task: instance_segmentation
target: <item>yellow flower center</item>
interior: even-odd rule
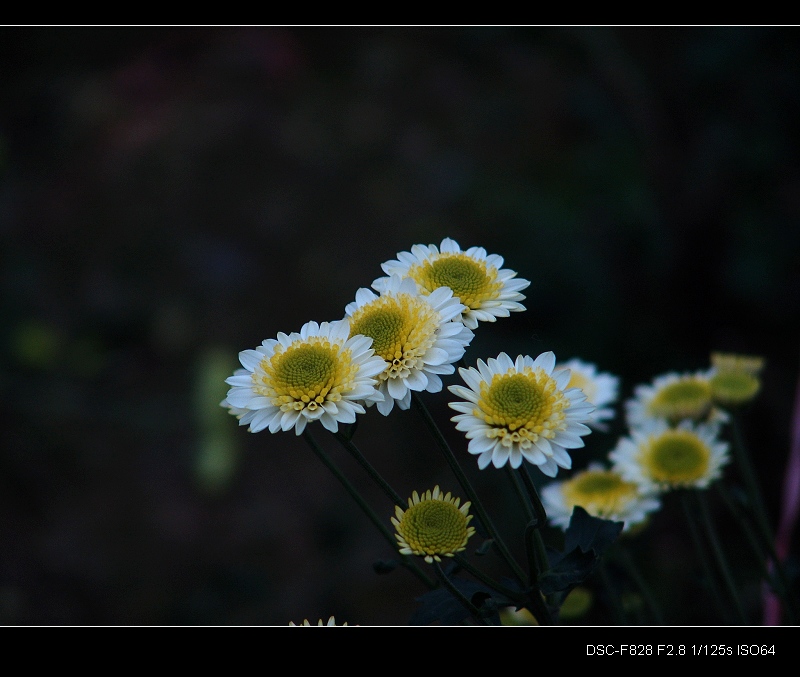
[[[652,440],[644,455],[643,463],[653,481],[674,486],[690,485],[707,474],[711,455],[711,451],[703,441],[690,431],[675,429],[666,432]]]
[[[465,550],[468,540],[475,531],[474,527],[468,526],[472,518],[458,507],[461,499],[452,499],[449,493],[444,497],[432,498],[429,490],[421,501],[411,504],[401,515],[399,521],[395,520],[400,543],[413,554],[425,557],[426,561],[441,561],[441,556],[452,557],[455,553]]]
[[[471,309],[480,308],[485,301],[496,299],[504,285],[496,279],[498,272],[496,268],[460,252],[454,253],[442,253],[435,258],[413,266],[409,270],[409,274],[425,292],[429,293],[440,287],[449,287],[462,303]]]
[[[637,486],[633,483],[625,481],[615,472],[604,470],[588,470],[562,484],[562,492],[566,504],[573,507],[577,505],[584,508],[591,515],[602,518],[620,514],[626,507],[638,494]]]
[[[265,357],[260,364],[261,369],[254,370],[253,377],[255,389],[262,396],[269,397],[274,405],[280,407],[283,411],[307,409],[313,411],[326,401],[341,401],[341,392],[354,388],[354,380],[358,370],[357,364],[353,363],[349,349],[342,351],[339,345],[330,343],[328,339],[320,337],[311,337],[303,341],[297,341],[287,348],[278,344],[272,357]]]
[[[422,367],[421,361],[435,341],[440,318],[437,312],[422,298],[406,294],[382,296],[359,308],[353,313],[350,323],[351,335],[361,334],[373,338],[372,347],[377,355],[381,356],[387,363],[386,369],[379,376],[380,381],[392,378],[406,378],[412,369]]]
[[[674,425],[684,419],[699,421],[707,417],[712,405],[712,394],[710,384],[708,380],[692,377],[688,377],[666,385],[658,391],[649,404],[649,413],[653,416],[666,419]]]
[[[711,378],[710,385],[714,400],[724,405],[737,405],[751,400],[758,392],[760,388],[760,381],[758,377],[747,371],[720,371]]]
[[[518,444],[527,449],[541,437],[552,440],[557,432],[566,429],[566,420],[564,410],[569,406],[569,400],[557,387],[555,380],[542,370],[526,368],[522,373],[510,370],[505,374],[495,374],[490,383],[482,382],[480,388],[480,399],[473,414],[493,428],[488,434],[492,437],[499,437],[504,445]]]

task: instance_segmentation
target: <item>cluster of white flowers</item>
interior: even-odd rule
[[[409,409],[413,392],[440,392],[444,385],[441,377],[454,374],[480,324],[524,310],[522,293],[531,283],[505,267],[503,258],[478,246],[463,250],[455,240],[446,237],[439,245],[417,245],[380,265],[385,274],[359,290],[338,321],[306,323],[297,333],[282,334],[238,355],[242,366],[225,381],[231,386],[222,404],[251,432],[294,430],[298,436],[315,420],[334,433],[373,406],[385,417],[395,408]],[[729,402],[733,369],[745,370],[751,382],[762,364],[740,359],[717,359],[713,368],[693,373],[667,373],[636,389],[625,405],[627,431],[608,455],[609,468],[595,464],[545,488],[543,496],[551,523],[565,529],[576,504],[596,516],[624,522],[626,531],[644,521],[660,504],[658,495],[678,487],[705,487],[720,476],[729,459],[727,444],[719,440],[719,430],[729,417],[714,396],[714,379],[724,365],[726,396]],[[585,446],[583,438],[593,430],[608,431],[619,392],[619,378],[577,358],[559,362],[549,350],[535,357],[502,353],[457,370],[465,385],[451,384],[447,389],[459,399],[448,403],[457,414],[451,419],[468,440],[468,452],[477,457],[478,468],[520,467],[525,460],[550,478],[573,467],[570,451]]]
[[[375,279],[369,288],[359,288],[341,319],[330,322],[307,322],[299,332],[279,335],[239,354],[242,367],[225,381],[231,386],[222,404],[251,432],[294,430],[298,436],[315,420],[333,433],[373,405],[386,416],[395,408],[409,409],[413,392],[440,392],[444,387],[442,376],[454,374],[480,324],[524,310],[522,293],[531,283],[505,267],[503,258],[478,246],[463,250],[454,239],[446,238],[438,245],[417,245],[380,265],[386,276]],[[449,385],[448,389],[463,400],[449,403],[459,413],[451,419],[468,438],[468,452],[478,456],[479,468],[521,465],[523,458],[552,478],[559,468],[571,468],[569,450],[585,446],[581,438],[614,413],[603,406],[615,396],[616,382],[591,370],[592,366],[578,361],[557,365],[552,351],[533,357],[520,355],[513,359],[504,353],[458,371],[467,386]]]
[[[671,372],[658,375],[649,383],[636,386],[631,397],[624,404],[627,433],[621,436],[608,454],[608,466],[595,464],[564,481],[551,484],[544,488],[542,498],[551,523],[566,529],[574,507],[579,505],[595,516],[623,522],[625,531],[642,524],[659,508],[663,494],[676,489],[704,489],[721,477],[730,460],[729,444],[721,438],[722,427],[730,420],[730,414],[724,407],[750,400],[759,389],[758,372],[764,364],[761,358],[713,353],[709,369],[681,373]],[[606,378],[604,393],[616,395],[616,382]],[[576,361],[571,361],[573,374],[581,373],[595,376],[594,372],[581,371]]]
[[[571,451],[585,446],[584,437],[593,431],[608,432],[615,417],[621,379],[577,357],[559,363],[551,350],[536,356],[499,354],[458,370],[463,383],[446,386],[456,398],[447,405],[457,413],[450,419],[466,437],[468,453],[476,457],[479,468],[520,468],[525,460],[551,479],[563,468],[569,476],[542,487],[541,500],[551,526],[568,530],[578,506],[594,517],[623,523],[623,532],[638,532],[662,504],[662,495],[674,489],[704,489],[720,477],[729,461],[728,444],[720,439],[721,428],[730,418],[727,408],[749,401],[760,388],[761,358],[714,353],[710,369],[688,373],[667,373],[635,388],[633,396],[624,403],[626,433],[620,436],[603,463],[593,460],[574,472]],[[456,241],[446,237],[439,245],[416,245],[380,266],[386,275],[357,290],[340,319],[328,322],[308,321],[299,331],[264,340],[260,346],[239,352],[241,366],[225,381],[230,387],[221,405],[251,432],[292,430],[299,436],[315,421],[334,434],[373,406],[382,416],[410,408],[415,393],[443,391],[443,377],[455,374],[480,325],[525,309],[523,292],[531,283],[503,266],[503,258],[476,246],[463,251]],[[431,565],[462,552],[476,529],[470,524],[469,503],[437,487],[413,496],[405,507],[396,506],[393,522],[400,554],[421,556]]]

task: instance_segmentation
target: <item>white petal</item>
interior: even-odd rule
[[[253,372],[257,368],[264,356],[263,354],[256,350],[249,349],[240,352],[238,356],[240,362],[244,368],[251,372]]]
[[[501,444],[497,444],[494,451],[492,459],[492,463],[496,468],[500,468],[504,466],[507,462],[509,458],[510,454],[510,447],[506,447]]]
[[[555,354],[551,351],[548,351],[541,354],[534,360],[534,368],[541,368],[549,375],[551,374],[556,362]]]
[[[436,393],[440,392],[443,388],[443,383],[441,379],[437,374],[433,373],[428,373],[426,374],[428,381],[428,383],[425,389],[428,392],[432,393]]]
[[[381,414],[387,417],[393,408],[395,400],[391,397],[387,397],[382,401],[377,403],[376,407]]]
[[[480,397],[476,392],[459,385],[448,385],[448,390],[457,396],[462,398],[471,403],[475,404],[479,401]]]
[[[425,390],[428,384],[428,377],[421,371],[413,370],[405,380],[406,385],[409,389],[417,391]]]
[[[400,399],[406,395],[407,387],[403,379],[396,378],[394,379],[388,379],[387,384],[388,392],[391,397],[395,399]]]

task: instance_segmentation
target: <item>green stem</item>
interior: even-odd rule
[[[398,505],[404,510],[408,508],[407,502],[399,496],[389,484],[381,476],[363,455],[353,442],[340,432],[338,432],[333,435],[350,453],[354,458],[384,492],[394,504]]]
[[[422,401],[416,393],[412,393],[412,399],[417,409],[422,416],[429,430],[433,435],[438,447],[443,454],[451,469],[468,496],[475,514],[483,525],[487,533],[505,561],[514,572],[523,588],[526,584],[526,576],[507,548],[479,500],[476,493],[468,479],[461,469],[447,442]]]
[[[527,464],[523,463],[523,467],[518,472],[522,476],[532,508],[534,515],[536,557],[535,561],[539,572],[543,571],[549,568],[549,563],[542,535],[541,530],[547,523],[547,517],[545,509],[541,501],[532,478],[530,475],[530,470]]]
[[[790,624],[795,625],[798,613],[790,592],[790,585],[783,566],[779,559],[772,543],[767,540],[766,544],[767,554],[760,545],[758,537],[749,523],[748,518],[740,508],[735,499],[721,482],[716,482],[717,490],[724,503],[734,516],[735,520],[742,528],[759,564],[764,579],[781,599],[785,602]],[[771,572],[769,565],[770,560],[773,565]]]
[[[523,466],[520,472],[537,518],[537,527],[541,528],[545,526],[547,521],[547,514],[538,494],[536,487],[530,474],[530,470],[527,464],[523,463]]]
[[[336,477],[391,546],[392,550],[396,552],[398,547],[397,540],[350,482],[322,449],[313,437],[307,427],[302,434],[304,438],[314,452],[323,463]],[[406,556],[400,555],[400,563],[418,577],[428,588],[433,589],[437,587],[435,582],[430,579],[417,565]]]
[[[506,464],[505,468],[514,488],[521,505],[527,516],[528,523],[533,522],[538,522],[536,514],[533,508],[529,497],[525,492],[519,478],[519,473],[512,469],[510,465]]]
[[[755,473],[746,447],[744,443],[740,424],[736,413],[731,413],[731,425],[734,455],[747,491],[748,496],[753,508],[755,517],[766,542],[774,544],[774,536],[768,520],[763,498],[758,486]]]
[[[545,602],[542,598],[538,581],[540,572],[545,570],[549,567],[546,551],[540,530],[543,524],[542,518],[537,515],[536,504],[540,507],[542,515],[544,510],[540,503],[538,495],[527,472],[527,468],[514,470],[507,463],[506,468],[515,490],[526,512],[529,521],[524,533],[526,552],[529,565],[529,578],[532,591],[529,598],[534,608],[532,612],[537,619],[544,618],[547,624],[553,624],[552,616]],[[520,481],[520,476],[532,485],[525,491]]]
[[[528,596],[530,611],[541,625],[553,625],[555,621],[545,600],[542,595],[539,584],[539,574],[546,566],[547,559],[540,531],[532,522],[526,527],[524,535],[530,569],[531,585],[531,590]]]
[[[717,606],[718,610],[728,625],[732,624],[730,621],[730,616],[725,605],[722,600],[722,596],[718,586],[706,553],[704,547],[698,528],[695,516],[689,502],[689,494],[688,490],[681,490],[680,495],[681,501],[695,547],[706,575],[706,579],[712,591],[712,595]]]
[[[605,563],[602,559],[598,566],[600,576],[608,598],[609,605],[611,609],[616,625],[625,625],[625,613],[620,601],[619,596],[612,582]]]
[[[646,581],[639,571],[630,555],[625,547],[618,544],[614,551],[617,559],[629,577],[635,584],[644,598],[657,625],[664,625],[664,620],[659,607]]]
[[[706,495],[704,490],[695,489],[693,492],[700,509],[701,516],[718,566],[728,589],[729,595],[734,605],[742,626],[747,624],[746,616],[732,575],[711,518],[706,499]]]

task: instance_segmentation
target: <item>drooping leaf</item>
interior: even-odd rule
[[[606,550],[612,545],[623,529],[625,523],[601,519],[592,516],[580,506],[575,506],[569,526],[566,532],[563,551],[548,549],[549,569],[540,575],[539,583],[542,593],[549,596],[556,595],[554,601],[563,600],[572,589],[587,579],[593,572]]]
[[[599,555],[606,551],[619,535],[624,527],[624,522],[617,522],[591,516],[585,509],[575,505],[568,529],[566,530],[564,552],[569,552],[576,548],[586,552],[593,550]]]
[[[424,594],[415,600],[421,605],[412,615],[409,625],[429,625],[437,622],[442,625],[457,625],[466,619],[470,617],[470,613],[461,601],[454,596],[447,588],[442,587]],[[492,624],[498,625],[500,623],[498,607],[508,605],[508,600],[495,600],[493,591],[482,584],[469,580],[456,577],[448,577],[452,584],[468,599],[484,613],[484,617]]]

